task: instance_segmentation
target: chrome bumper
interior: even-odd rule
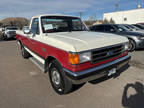
[[[109,63],[104,64],[93,68],[89,69],[79,72],[74,72],[70,71],[65,68],[62,70],[64,70],[66,75],[69,80],[70,80],[75,84],[79,84],[89,81],[97,79],[106,75],[108,75],[108,71],[113,68],[117,68],[117,70],[118,70],[124,66],[128,64],[131,57],[129,54],[128,55],[118,59]]]
[[[7,34],[7,38],[15,38],[16,36],[16,34]]]

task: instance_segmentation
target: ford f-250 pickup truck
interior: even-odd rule
[[[24,58],[28,58],[32,56],[42,63],[44,66],[44,71],[49,74],[51,84],[55,91],[59,94],[65,94],[70,92],[72,85],[77,84],[82,84],[88,81],[94,80],[101,77],[106,76],[110,76],[117,72],[121,68],[129,63],[130,57],[128,50],[128,38],[119,36],[112,34],[100,33],[87,31],[86,25],[82,22],[80,18],[71,16],[61,15],[54,15],[41,15],[32,17],[29,28],[22,31],[18,31],[16,37],[21,46],[22,55]]]

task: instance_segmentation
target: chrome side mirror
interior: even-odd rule
[[[26,34],[30,34],[30,29],[28,28],[23,28],[23,33]]]

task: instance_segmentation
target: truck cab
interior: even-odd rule
[[[105,76],[110,76],[114,74],[121,68],[128,64],[131,57],[128,52],[128,38],[112,34],[92,32],[88,32],[86,25],[82,22],[80,18],[74,16],[62,15],[57,15],[51,14],[49,15],[41,15],[32,17],[29,28],[22,31],[18,31],[16,37],[21,47],[22,55],[25,58],[29,58],[31,55],[44,65],[44,72],[49,74],[51,84],[55,91],[59,94],[65,94],[70,92],[72,85],[77,84],[82,84],[89,81]]]

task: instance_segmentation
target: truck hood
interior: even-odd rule
[[[99,48],[112,45],[118,44],[126,42],[128,42],[128,39],[125,37],[120,36],[118,35],[103,33],[94,32],[84,31],[78,31],[74,32],[65,32],[57,33],[53,35],[56,40],[61,41],[68,44],[73,46],[77,52],[93,49]]]

